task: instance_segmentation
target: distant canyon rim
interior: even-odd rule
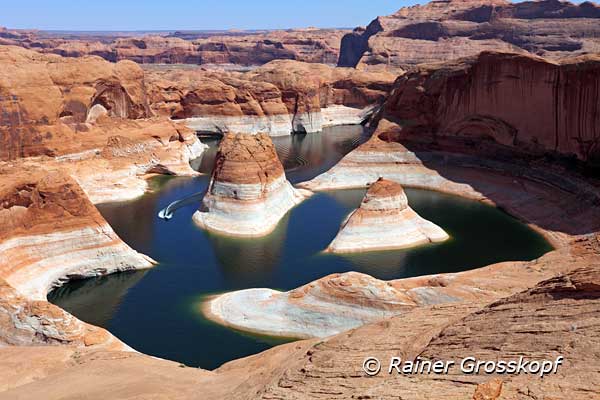
[[[0,399],[143,398],[190,398],[303,399],[307,398],[508,399],[597,399],[600,375],[600,137],[600,7],[591,1],[578,4],[549,0],[512,3],[499,0],[452,0],[407,7],[355,30],[318,29],[225,33],[177,32],[147,36],[63,34],[0,28]],[[135,199],[152,189],[147,179],[156,175],[196,176],[189,162],[202,156],[207,147],[198,136],[224,136],[211,187],[195,219],[200,226],[222,232],[229,221],[241,221],[252,234],[268,232],[278,221],[246,219],[250,210],[268,211],[270,202],[285,202],[276,219],[312,192],[367,187],[382,178],[390,185],[434,190],[498,206],[544,236],[555,249],[536,260],[506,262],[464,272],[385,281],[355,272],[330,275],[288,292],[250,290],[227,293],[205,304],[221,323],[253,331],[271,324],[282,333],[292,325],[303,327],[302,339],[207,371],[140,354],[104,329],[86,323],[47,301],[47,292],[67,281],[153,267],[158,262],[128,246],[98,212],[96,204]],[[565,356],[565,366],[542,380],[526,375],[503,376],[475,375],[368,377],[361,368],[366,356],[439,359],[513,359],[517,354],[540,360]],[[324,127],[363,124],[370,137],[328,171],[292,187],[272,146],[271,137],[294,134],[320,135]],[[355,246],[368,239],[369,227],[358,231]],[[324,335],[316,332],[324,320],[332,327]],[[362,322],[346,327],[347,320]]]

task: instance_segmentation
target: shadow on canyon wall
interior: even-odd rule
[[[441,176],[453,182],[469,185],[506,211],[547,231],[565,233],[571,235],[586,235],[600,232],[600,192],[597,177],[584,176],[579,169],[573,167],[559,155],[532,156],[498,144],[490,140],[476,141],[466,139],[429,136],[428,142],[423,141],[422,133],[419,142],[397,138],[392,135],[385,139],[400,143],[419,158],[424,166],[435,171]]]

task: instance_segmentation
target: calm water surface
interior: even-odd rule
[[[154,191],[135,201],[99,206],[100,210],[118,234],[132,247],[159,261],[160,265],[149,271],[126,273],[70,283],[52,292],[48,299],[83,320],[106,328],[134,348],[145,353],[208,369],[216,368],[225,362],[262,351],[285,340],[247,334],[217,325],[203,318],[199,310],[202,300],[209,295],[234,290],[259,287],[289,290],[332,273],[360,271],[385,280],[444,272],[462,271],[502,261],[535,259],[552,248],[542,237],[524,225],[495,208],[461,198],[423,190],[406,190],[410,204],[419,214],[444,228],[453,238],[447,242],[413,249],[343,256],[320,253],[335,236],[344,217],[361,203],[365,190],[346,190],[316,194],[291,211],[270,236],[259,239],[233,239],[205,232],[194,226],[191,217],[199,203],[194,203],[177,210],[172,220],[164,221],[156,218],[157,212],[172,202],[205,190],[208,184],[209,175],[193,178],[158,178],[153,181]],[[327,170],[363,140],[361,127],[345,127],[327,130],[319,135],[297,135],[274,140],[290,181],[295,183],[307,180]],[[213,140],[211,149],[194,166],[202,172],[210,173],[217,143]]]

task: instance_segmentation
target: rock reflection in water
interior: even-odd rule
[[[105,277],[95,278],[72,282],[56,289],[52,293],[52,298],[62,298],[61,307],[78,316],[86,322],[98,326],[106,327],[113,316],[116,309],[130,288],[136,285],[146,274],[149,270],[130,272],[125,272]]]
[[[256,238],[233,238],[205,232],[213,249],[221,271],[228,285],[232,287],[251,287],[263,284],[270,279],[281,260],[283,246],[286,240],[289,218],[287,214],[280,222],[275,230],[267,236]]]

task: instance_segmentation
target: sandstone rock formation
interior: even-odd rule
[[[193,219],[201,228],[232,236],[262,236],[271,232],[283,216],[293,207],[304,199],[304,194],[294,189],[287,180],[282,166],[269,135],[263,133],[254,135],[242,134],[226,134],[220,144],[210,185],[204,198],[200,210],[195,213]]]
[[[191,32],[179,31],[171,34],[141,33],[133,35],[129,33],[70,33],[60,34],[55,32],[10,30],[3,28],[0,32],[0,44],[17,45],[44,53],[52,53],[67,57],[99,56],[108,61],[114,62],[128,60],[143,64],[208,64],[248,66],[261,65],[276,59],[286,59],[335,65],[339,56],[339,48],[342,36],[350,31],[338,29],[299,29],[280,31],[232,32]]]
[[[111,272],[151,267],[152,261],[134,251],[122,242],[88,199],[75,181],[61,173],[48,173],[39,169],[5,171],[0,188],[1,204],[0,215],[2,229],[0,233],[0,249],[1,255],[0,276],[9,284],[21,293],[31,299],[43,300],[52,287],[61,283],[63,279],[80,278],[107,274]]]
[[[358,28],[343,38],[338,65],[363,69],[402,68],[417,64],[444,61],[477,54],[482,51],[504,51],[530,53],[550,58],[554,58],[600,52],[600,7],[592,2],[577,4],[555,0],[529,1],[514,3],[502,0],[443,0],[402,8],[393,15],[375,18],[366,28]]]
[[[337,253],[345,253],[406,248],[428,243],[444,241],[450,237],[443,229],[433,223],[422,218],[410,208],[407,197],[402,187],[396,183],[382,178],[371,184],[359,208],[352,213],[343,224],[337,236],[329,246],[327,251]]]
[[[146,188],[145,175],[149,173],[195,174],[187,161],[200,156],[205,146],[200,143],[193,131],[163,118],[154,118],[148,103],[143,71],[135,64],[128,61],[112,64],[96,57],[77,59],[41,54],[13,46],[0,46],[0,106],[4,112],[0,116],[0,162],[5,161],[44,166],[47,170],[64,170],[76,178],[94,202],[132,198],[141,195]]]
[[[474,57],[431,67],[424,66],[415,72],[399,78],[382,114],[386,118],[393,120],[411,120],[412,126],[403,130],[408,135],[432,134],[439,138],[446,136],[479,143],[491,141],[535,155],[554,153],[569,157],[575,157],[585,162],[598,162],[600,158],[600,72],[600,56],[588,56],[565,60],[557,64],[539,58],[519,55],[487,52]]]
[[[0,347],[0,399],[43,397],[47,399],[77,398],[84,395],[91,399],[126,398],[137,396],[178,399],[202,398],[207,399],[238,398],[258,399],[291,398],[343,399],[351,397],[430,399],[442,393],[449,398],[479,400],[484,389],[496,393],[500,385],[501,398],[517,399],[529,396],[562,398],[567,397],[588,400],[595,399],[600,377],[596,369],[598,357],[592,350],[598,347],[597,322],[600,242],[590,238],[548,255],[538,262],[512,264],[512,287],[506,287],[501,299],[430,305],[409,308],[395,316],[326,339],[306,340],[277,347],[266,352],[227,364],[212,373],[139,354],[113,351],[76,349],[65,347]],[[543,380],[534,375],[512,375],[462,374],[458,368],[450,370],[450,375],[390,375],[384,372],[375,377],[369,377],[361,370],[365,357],[378,357],[381,361],[400,356],[404,360],[428,359],[460,361],[467,354],[482,360],[515,360],[520,355],[533,360],[553,359],[562,354],[567,361],[556,375],[546,375]],[[500,270],[478,276],[493,288],[504,279]],[[525,272],[532,280],[524,281],[517,276]],[[26,359],[29,368],[18,368]]]
[[[563,170],[573,167],[575,156],[583,161],[588,169],[597,165],[598,119],[598,100],[592,93],[598,90],[598,60],[593,56],[579,58],[557,64],[533,57],[496,53],[483,53],[477,57],[422,68],[398,79],[396,86],[377,117],[377,129],[369,141],[345,157],[336,167],[302,186],[311,190],[356,187],[364,187],[381,176],[404,185],[456,193],[478,199],[491,199],[512,202],[488,182],[474,176],[482,169],[524,177],[536,185],[543,181],[559,187],[568,193],[577,193],[589,199],[596,190]],[[548,159],[556,161],[548,167]],[[580,109],[589,111],[579,115]]]
[[[48,172],[38,168],[21,168],[2,171],[0,182],[0,344],[21,345],[38,345],[59,344],[85,347],[98,345],[119,350],[130,350],[127,346],[102,329],[85,324],[66,312],[46,301],[46,295],[51,289],[67,280],[104,275],[120,271],[149,268],[153,266],[154,261],[130,248],[120,239],[91,203],[77,183],[71,178],[60,172]]]
[[[239,133],[254,133],[266,131],[272,136],[287,135],[293,132],[311,133],[321,131],[323,127],[350,124],[359,124],[365,120],[374,108],[382,102],[394,82],[395,76],[387,73],[366,73],[346,68],[334,68],[320,64],[313,64],[291,61],[274,61],[245,74],[191,70],[152,71],[148,73],[151,89],[150,99],[152,108],[158,115],[165,115],[185,122],[187,126],[199,132],[214,133],[234,132]]]
[[[428,399],[444,396],[453,399],[497,397],[505,399],[538,398],[596,399],[600,384],[598,315],[600,292],[600,186],[594,177],[579,175],[562,155],[573,154],[590,167],[596,157],[597,61],[592,57],[550,64],[536,58],[485,54],[477,59],[422,69],[399,80],[393,94],[375,120],[377,129],[370,140],[343,159],[339,165],[304,186],[313,189],[365,186],[382,176],[399,184],[439,190],[496,204],[542,232],[558,249],[535,261],[498,264],[474,271],[384,282],[362,274],[335,274],[286,293],[265,289],[228,293],[208,303],[207,310],[217,319],[242,329],[303,337],[322,336],[327,338],[291,343],[208,372],[135,353],[108,332],[82,322],[43,300],[46,290],[62,280],[151,265],[150,261],[121,242],[87,199],[84,190],[94,202],[143,193],[142,177],[149,173],[189,173],[188,158],[202,151],[193,132],[164,118],[171,106],[180,111],[191,105],[246,108],[255,95],[241,98],[236,85],[229,100],[205,104],[191,96],[182,102],[178,84],[167,84],[158,102],[154,84],[131,63],[108,64],[96,58],[85,58],[82,63],[0,46],[0,104],[5,111],[0,122],[0,399],[37,398],[194,398],[303,399],[389,398]],[[219,173],[206,197],[225,218],[255,205],[268,203],[264,196],[281,196],[291,208],[297,192],[286,182],[267,135],[250,136],[226,135]],[[554,376],[468,374],[455,369],[448,375],[366,375],[361,368],[365,357],[444,360],[459,360],[468,355],[482,360],[551,359],[564,355],[566,362]],[[312,88],[307,101],[293,79],[283,81],[267,68],[247,74],[263,81],[261,107],[273,107],[287,115],[291,103],[314,114]],[[537,15],[550,4],[555,15],[572,18],[576,27],[597,8],[590,4],[570,6],[551,1],[504,7],[520,9],[519,19]],[[563,19],[531,19],[533,29],[563,27]],[[596,24],[576,37],[586,49],[594,44]],[[11,33],[0,29],[0,42],[20,40]],[[311,120],[301,117],[298,126],[313,127]],[[552,128],[539,116],[546,113],[555,123]],[[475,25],[484,9],[468,17]],[[346,80],[343,93],[356,94]],[[35,90],[38,74],[44,91]],[[556,38],[536,34],[536,41]],[[317,103],[323,108],[321,84]],[[524,102],[534,98],[539,109]],[[271,86],[281,93],[272,98]],[[550,108],[548,101],[565,111]]]

